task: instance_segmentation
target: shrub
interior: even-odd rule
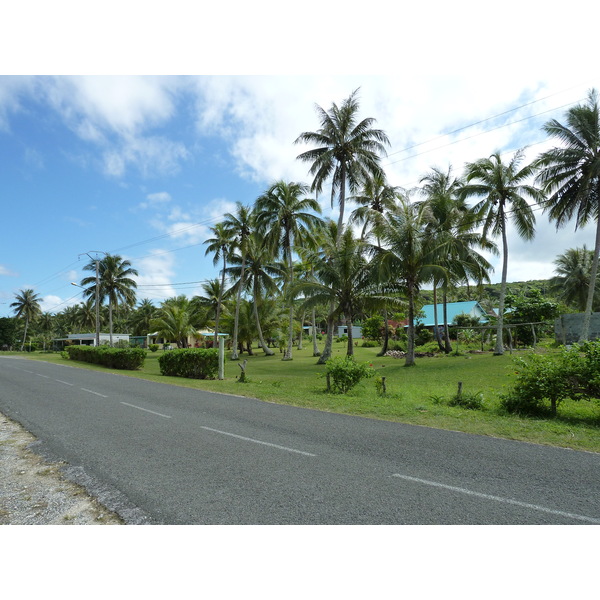
[[[381,344],[379,342],[372,340],[363,340],[362,344],[360,345],[363,347],[371,348],[374,347],[379,347]]]
[[[459,394],[455,394],[449,401],[448,406],[456,406],[471,410],[481,410],[483,407],[483,396],[482,392],[468,393],[463,392]]]
[[[160,344],[150,344],[149,346],[149,350],[154,353],[155,352],[157,352],[160,346],[158,345]]]
[[[96,364],[110,368],[128,370],[135,370],[141,368],[144,363],[146,354],[144,350],[139,348],[112,348],[105,346],[96,347],[77,345],[73,345],[65,348],[71,360],[81,361]]]
[[[563,347],[558,355],[541,355],[533,354],[515,360],[517,378],[514,386],[501,400],[502,407],[508,412],[526,414],[537,414],[547,411],[545,403],[550,402],[550,413],[555,416],[558,406],[562,400],[569,398],[573,400],[600,398],[600,340],[574,345],[570,348]]]
[[[173,350],[160,356],[159,361],[160,371],[162,375],[169,376],[182,377],[198,379],[214,379],[218,374],[218,351],[215,349],[191,348]]]
[[[335,342],[338,343],[347,343],[348,339],[348,336],[344,334],[345,335],[340,336],[335,338]]]
[[[334,392],[345,393],[355,386],[364,378],[372,377],[376,374],[372,368],[366,364],[357,363],[352,356],[346,356],[344,357],[337,357],[330,359],[326,362],[326,375],[331,382],[331,386]]]

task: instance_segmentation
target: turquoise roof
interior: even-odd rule
[[[452,324],[454,317],[463,313],[479,317],[481,322],[484,323],[488,321],[486,312],[477,301],[465,301],[459,302],[447,303],[447,314],[448,324]],[[424,305],[422,310],[425,315],[424,318],[415,319],[416,323],[421,322],[427,327],[431,327],[435,326],[434,311],[434,305]],[[438,325],[444,325],[443,312],[443,304],[437,304],[437,309]]]

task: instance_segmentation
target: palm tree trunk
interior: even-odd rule
[[[434,279],[433,288],[433,294],[434,326],[435,338],[438,344],[440,351],[444,351],[444,347],[441,340],[439,330],[438,320],[437,303],[437,283]]]
[[[389,335],[388,314],[387,309],[383,309],[384,325],[384,335],[382,348],[380,352],[379,352],[377,356],[384,356],[388,350],[389,342]]]
[[[352,327],[353,323],[352,315],[350,312],[346,318],[346,323],[348,335],[347,352],[347,356],[353,356],[354,353],[353,348],[353,331]]]
[[[414,307],[414,290],[413,285],[409,282],[407,291],[408,301],[408,332],[407,351],[405,359],[405,366],[415,366],[415,338],[414,315],[415,312]]]
[[[109,298],[109,324],[110,344],[111,349],[113,346],[113,320],[112,303]]]
[[[333,341],[334,319],[333,312],[330,312],[327,318],[327,332],[326,339],[323,351],[316,364],[325,364],[328,359],[331,358],[332,345]]]
[[[313,352],[313,357],[320,356],[320,352],[318,349],[317,335],[316,324],[316,310],[314,307],[312,310],[312,330]]]
[[[215,330],[213,346],[214,348],[218,348],[218,337],[220,316],[221,310],[222,298],[224,290],[225,281],[225,277],[226,261],[225,252],[223,252],[224,257],[223,260],[223,269],[221,281],[221,286],[219,291],[219,295],[217,305],[215,321]]]
[[[340,187],[339,208],[338,229],[336,239],[336,246],[338,245],[342,234],[345,200],[346,174],[346,166],[343,161],[341,167]]]
[[[596,281],[600,252],[600,218],[597,219],[597,227],[595,245],[593,258],[590,275],[590,280],[586,305],[582,325],[581,335],[579,341],[582,342],[587,341],[589,337],[589,331],[594,298],[596,286]]]
[[[497,329],[497,336],[494,354],[497,355],[503,355],[504,353],[503,334],[504,308],[504,303],[506,291],[508,256],[508,248],[504,216],[501,208],[501,224],[503,251],[503,261],[501,287],[499,301],[499,309]]]
[[[260,297],[256,281],[255,282],[254,288],[253,309],[256,322],[257,330],[259,340],[259,344],[266,355],[270,356],[274,354],[272,350],[268,347],[264,339],[260,323],[258,309],[258,304],[260,301]]]
[[[447,297],[447,291],[444,287],[443,294],[443,309],[444,331],[444,353],[449,354],[452,350],[449,333],[449,326],[447,312],[447,304],[448,306]]]
[[[239,315],[241,300],[241,294],[244,282],[245,266],[245,254],[242,258],[241,272],[238,291],[236,297],[236,303],[234,321],[234,326],[232,347],[231,360],[239,360],[238,351],[238,339],[239,319]]]
[[[294,308],[293,299],[291,294],[291,290],[293,283],[293,265],[290,247],[288,244],[288,259],[289,281],[289,286],[288,291],[290,295],[289,321],[288,342],[287,347],[282,360],[292,360],[293,342],[293,328]]]
[[[299,339],[297,347],[298,351],[303,349],[303,330],[305,318],[305,311],[302,312],[300,327],[300,330]]]
[[[25,343],[26,342],[26,338],[28,326],[28,319],[26,316],[25,322],[25,326],[23,338],[21,346],[20,351],[23,352]]]

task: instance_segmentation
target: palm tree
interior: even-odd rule
[[[31,289],[27,289],[25,290],[21,290],[15,297],[15,302],[11,303],[10,306],[14,311],[16,318],[25,318],[25,327],[20,350],[23,351],[27,335],[27,331],[29,324],[37,319],[41,315],[40,296]]]
[[[157,315],[157,309],[149,299],[144,299],[133,312],[129,320],[129,324],[134,335],[146,335],[151,332],[151,322]]]
[[[255,204],[257,230],[264,235],[265,243],[270,247],[274,255],[281,253],[284,262],[287,266],[287,272],[285,288],[289,298],[289,320],[287,348],[282,360],[292,360],[294,309],[294,299],[291,292],[294,278],[293,265],[293,253],[296,245],[304,248],[315,245],[314,231],[322,225],[322,220],[311,212],[317,213],[321,212],[318,202],[311,198],[304,197],[308,192],[308,186],[293,182],[277,181],[267,191],[258,198]]]
[[[379,223],[384,212],[395,209],[397,200],[402,192],[401,187],[388,185],[385,174],[381,172],[367,179],[363,185],[362,193],[350,199],[361,205],[353,211],[349,219],[350,223],[363,224],[361,239],[366,239],[369,227],[375,226]],[[389,337],[388,317],[387,308],[383,308],[384,324],[384,336],[382,348],[378,355],[383,356],[388,351]],[[377,246],[380,246],[380,240],[377,238]]]
[[[138,275],[138,271],[132,268],[130,261],[124,260],[121,256],[107,254],[99,263],[99,294],[101,303],[108,297],[109,318],[110,345],[113,346],[113,310],[121,302],[129,306],[135,305],[136,297],[135,293],[136,283],[131,277]],[[89,286],[83,293],[89,297],[95,294],[96,278],[95,276],[82,279],[81,286]],[[83,269],[89,271],[96,271],[96,261],[92,260]]]
[[[285,268],[273,262],[270,248],[264,244],[262,238],[254,231],[246,241],[245,252],[242,257],[235,255],[230,256],[230,266],[226,271],[237,281],[234,285],[239,298],[242,286],[251,291],[253,296],[253,303],[257,334],[260,345],[266,355],[272,355],[273,351],[266,345],[261,324],[259,310],[262,300],[266,296],[271,296],[279,292],[275,279],[285,276]],[[233,340],[237,344],[237,337]]]
[[[458,197],[463,181],[452,176],[452,170],[450,166],[446,172],[436,167],[421,179],[422,186],[421,191],[426,197],[424,204],[424,215],[427,222],[425,228],[432,245],[436,247],[438,255],[434,262],[444,267],[444,275],[441,279],[433,277],[434,332],[440,349],[447,353],[451,352],[447,312],[447,294],[449,286],[474,280],[479,283],[489,280],[488,273],[491,268],[490,264],[476,249],[485,250],[497,254],[497,246],[475,230],[478,224],[478,215],[469,208],[463,198]],[[442,286],[443,300],[444,344],[440,338],[438,329],[437,291],[439,285]]]
[[[188,338],[196,334],[196,329],[192,323],[189,307],[189,302],[170,302],[166,301],[161,307],[158,312],[158,316],[151,321],[151,328],[157,332],[165,341],[175,341],[178,348],[184,348],[188,347]]]
[[[316,105],[321,127],[315,132],[303,132],[294,142],[316,145],[317,147],[302,153],[296,158],[311,163],[309,173],[314,176],[311,190],[319,194],[322,190],[324,184],[331,178],[331,201],[332,207],[337,194],[339,204],[338,241],[342,233],[346,193],[347,186],[351,193],[356,193],[367,178],[381,175],[380,156],[386,156],[385,146],[390,144],[387,135],[381,130],[372,127],[375,122],[374,118],[367,118],[357,123],[359,104],[357,97],[358,88],[338,107],[334,102],[328,112]]]
[[[84,330],[88,329],[93,330],[95,329],[96,321],[95,304],[95,300],[94,296],[90,296],[86,301],[77,306],[77,325]]]
[[[589,91],[586,104],[574,106],[566,112],[566,126],[553,119],[544,124],[544,129],[547,134],[558,139],[562,145],[541,154],[535,165],[541,169],[536,179],[548,195],[543,205],[551,220],[556,221],[557,230],[575,217],[575,230],[586,225],[590,221],[596,221],[596,237],[590,279],[592,283],[589,287],[580,337],[580,341],[588,340],[589,328],[594,297],[600,252],[600,114],[597,91],[593,89]]]
[[[401,198],[396,209],[387,213],[378,227],[378,235],[382,242],[381,247],[372,247],[374,263],[378,270],[380,280],[389,282],[388,285],[394,285],[405,294],[408,302],[408,340],[405,366],[415,366],[415,304],[421,285],[437,276],[442,277],[444,273],[443,268],[431,263],[436,255],[436,248],[431,245],[425,229],[427,223],[423,204],[411,203],[408,196]]]
[[[233,242],[233,234],[230,228],[229,230],[224,223],[218,223],[210,229],[214,237],[206,239],[204,243],[208,244],[205,254],[214,253],[213,264],[215,267],[222,258],[223,266],[221,277],[221,283],[219,289],[220,293],[218,297],[217,302],[215,321],[214,348],[217,346],[218,340],[219,325],[222,306],[223,295],[225,288],[225,271],[227,267],[227,259],[228,255],[231,251]]]
[[[254,212],[249,208],[243,205],[238,201],[236,204],[236,209],[235,214],[227,213],[223,222],[225,230],[231,235],[232,241],[232,245],[231,254],[235,249],[240,253],[241,263],[236,297],[231,360],[238,360],[238,325],[242,291],[245,285],[245,262],[248,240],[253,229],[254,225]]]
[[[591,281],[590,277],[594,253],[584,245],[580,248],[570,248],[556,258],[554,262],[556,275],[551,281],[551,289],[557,294],[557,298],[568,305],[575,306],[581,312],[585,311]],[[598,290],[597,284],[594,302],[594,307],[597,303]]]
[[[526,183],[534,174],[535,168],[533,164],[521,167],[524,153],[520,149],[506,165],[498,152],[488,157],[466,165],[466,183],[461,190],[461,197],[465,198],[475,196],[484,198],[474,207],[475,213],[480,213],[483,225],[483,236],[487,238],[490,233],[493,237],[501,236],[503,262],[497,326],[497,337],[494,353],[501,356],[504,352],[503,338],[504,304],[506,289],[508,258],[507,224],[509,218],[515,226],[519,236],[527,241],[533,239],[535,232],[535,216],[526,199],[528,197],[537,202],[543,202],[544,194],[534,185]]]

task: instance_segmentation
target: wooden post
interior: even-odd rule
[[[457,398],[460,400],[462,396],[462,388],[463,382],[459,381],[458,384],[457,394]]]
[[[512,339],[511,328],[507,326],[507,330],[509,339],[509,352],[512,356],[512,347],[513,343]]]
[[[381,377],[382,387],[382,392],[385,396],[386,392],[386,377],[384,376]]]
[[[245,382],[246,380],[246,373],[245,368],[246,370],[247,359],[245,359],[242,363],[238,363],[238,365],[242,371],[239,380],[241,382]]]
[[[326,375],[326,386],[327,391],[330,391],[331,387],[330,380],[330,375],[328,372]]]

